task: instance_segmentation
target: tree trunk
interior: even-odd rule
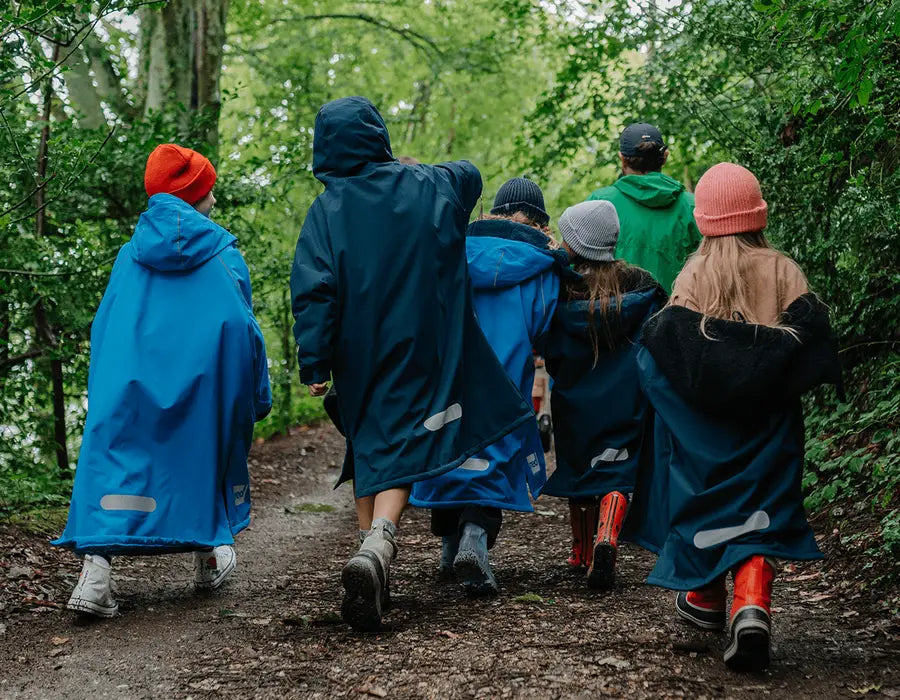
[[[58,469],[62,478],[69,478],[70,474],[67,445],[63,368],[61,359],[55,358],[50,361],[51,369],[55,444]],[[52,78],[48,78],[43,98],[42,127],[37,163],[37,176],[39,184],[44,184],[46,177],[51,114],[53,105]],[[56,347],[58,343],[49,321],[43,299],[39,298],[34,309],[35,326],[38,338],[51,347]],[[38,239],[43,238],[45,231],[45,187],[38,187],[35,197],[35,234]],[[60,53],[60,45],[54,45],[53,62],[58,62]]]
[[[191,117],[198,114],[203,118],[197,146],[214,160],[217,154],[218,140],[218,121],[221,104],[220,81],[229,0],[172,0],[161,10],[144,10],[141,21],[142,43],[141,64],[147,74],[144,114],[161,110],[169,104],[181,104],[186,108],[182,125],[185,129],[190,125]]]
[[[205,126],[200,137],[210,150],[206,155],[216,162],[218,158],[218,124],[221,107],[220,81],[223,55],[226,38],[226,25],[229,0],[196,0],[197,21],[194,36],[195,47],[194,51],[195,63],[194,92],[195,100],[192,104],[192,108],[205,111]]]

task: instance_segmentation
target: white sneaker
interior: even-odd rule
[[[112,596],[111,585],[110,564],[104,559],[97,556],[85,555],[82,572],[67,604],[67,608],[76,612],[90,614],[101,617],[108,618],[115,616],[118,610],[118,605]]]
[[[194,581],[197,588],[208,590],[219,588],[234,570],[236,566],[236,554],[234,548],[228,545],[216,546],[211,552],[194,551]]]

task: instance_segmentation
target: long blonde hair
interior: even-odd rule
[[[705,302],[699,310],[702,315],[700,330],[704,337],[712,339],[707,330],[707,323],[710,318],[740,321],[763,326],[755,312],[750,294],[751,262],[749,253],[759,249],[774,249],[762,231],[723,236],[705,236],[698,249],[690,258],[688,264],[696,258],[705,258],[704,283],[710,292],[705,295]],[[776,326],[797,338],[796,330],[787,326],[776,324]]]

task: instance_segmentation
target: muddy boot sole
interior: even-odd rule
[[[466,591],[469,595],[478,596],[496,595],[500,590],[492,573],[483,568],[476,553],[468,550],[459,553],[454,561],[454,571],[457,577],[461,580]]]
[[[615,582],[616,547],[610,544],[601,542],[594,547],[592,564],[587,574],[587,587],[593,590],[613,590]]]
[[[770,664],[770,625],[767,616],[754,610],[740,612],[733,622],[731,631],[729,644],[724,653],[724,661],[731,670],[743,672],[757,672],[765,670]]]
[[[353,557],[343,569],[341,577],[344,590],[344,598],[341,609],[341,615],[344,621],[357,631],[367,633],[381,632],[382,618],[383,585],[381,581],[380,568],[378,562],[361,554]]]

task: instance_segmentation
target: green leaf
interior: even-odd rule
[[[873,81],[868,78],[864,78],[861,82],[856,95],[859,106],[865,106],[868,104],[874,85]]]

